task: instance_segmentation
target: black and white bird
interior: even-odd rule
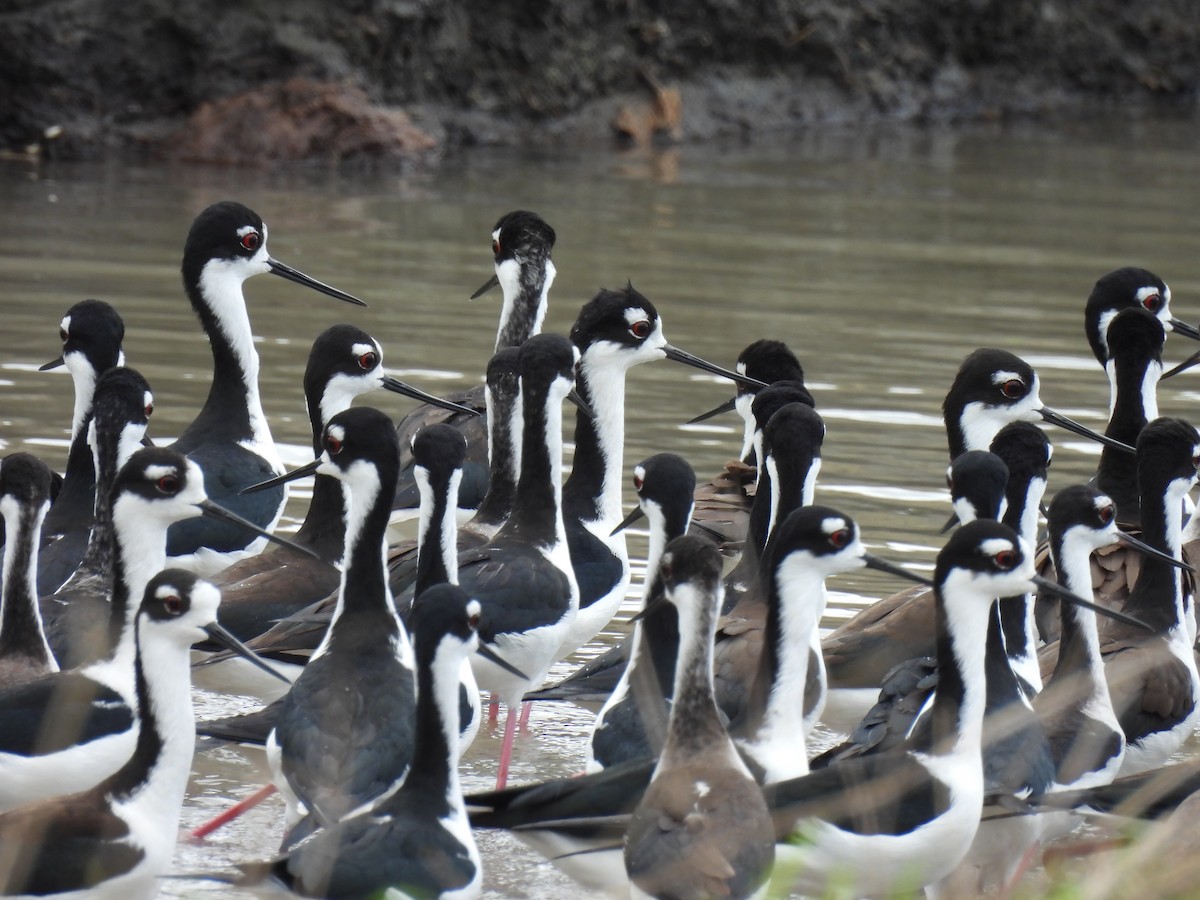
[[[256,213],[237,202],[225,201],[209,206],[194,219],[184,246],[182,273],[183,287],[209,341],[213,356],[212,380],[208,396],[197,418],[185,429],[172,447],[200,464],[211,499],[263,529],[272,529],[279,518],[287,496],[284,486],[254,495],[240,495],[240,489],[282,473],[283,467],[261,404],[258,382],[259,363],[242,288],[245,279],[268,272],[340,300],[362,306],[362,300],[313,279],[271,257],[267,250],[268,227]],[[168,555],[174,563],[210,575],[243,556],[262,550],[261,541],[248,542],[243,530],[225,525],[189,522],[172,527],[168,541]]]
[[[147,583],[165,565],[166,530],[171,523],[202,515],[242,522],[206,498],[200,466],[168,448],[145,448],[136,452],[120,471],[113,489],[112,513],[116,536],[115,577],[107,635],[109,649],[101,659],[84,667],[53,673],[0,691],[0,810],[52,796],[90,788],[116,771],[131,755],[137,738],[136,710],[138,704],[134,677],[136,597],[140,597]],[[256,527],[244,522],[242,526],[258,532]]]
[[[458,774],[459,678],[463,663],[477,653],[501,667],[508,666],[478,641],[476,630],[480,616],[480,603],[451,583],[430,587],[416,598],[410,615],[417,672],[417,697],[415,743],[409,775],[395,793],[371,810],[321,830],[273,861],[241,866],[243,875],[229,880],[239,884],[253,884],[269,879],[302,896],[327,897],[405,896],[470,898],[481,892],[482,863],[466,815]]]
[[[673,698],[664,744],[650,782],[628,821],[622,854],[633,895],[651,897],[750,897],[760,895],[770,877],[775,855],[773,823],[760,790],[726,732],[713,694],[712,655],[715,620],[720,606],[722,559],[714,543],[685,535],[669,543],[659,563],[664,592],[652,601],[676,605],[680,637],[674,680]]]
[[[58,669],[44,632],[35,587],[41,528],[50,505],[51,471],[42,461],[27,453],[12,453],[0,461],[0,515],[4,520],[6,539],[3,554],[3,572],[0,584],[0,689]]]
[[[317,474],[314,478],[312,498],[305,519],[291,540],[313,551],[318,558],[278,548],[238,561],[211,578],[223,590],[223,624],[242,640],[249,640],[266,631],[273,623],[337,591],[346,538],[342,484],[332,476]],[[471,414],[470,410],[438,399],[388,374],[384,367],[382,346],[371,335],[356,326],[338,323],[319,334],[310,351],[304,377],[305,400],[312,430],[314,457],[322,454],[324,429],[333,416],[350,407],[356,396],[379,389]]]
[[[189,647],[202,639],[216,640],[253,658],[216,620],[220,594],[215,587],[182,570],[166,570],[149,580],[135,618],[136,654],[133,662],[137,717],[134,739],[119,766],[90,789],[43,800],[0,814],[0,894],[123,899],[156,897],[171,862],[195,742],[189,664]],[[66,770],[55,794],[70,790]]]
[[[142,444],[153,407],[153,396],[146,381],[136,370],[119,366],[106,371],[95,383],[93,411],[87,438],[93,455],[96,478],[95,504],[86,551],[80,563],[63,585],[51,594],[41,596],[39,603],[50,645],[61,667],[71,668],[95,661],[109,650],[108,625],[111,613],[116,545],[112,517],[112,488],[119,470]]]
[[[1106,274],[1096,281],[1085,305],[1084,328],[1088,342],[1098,362],[1106,367],[1111,354],[1109,331],[1114,318],[1125,309],[1143,309],[1155,316],[1161,323],[1164,330],[1173,331],[1195,340],[1200,340],[1200,330],[1173,316],[1170,308],[1171,290],[1159,276],[1145,269],[1136,267],[1122,267]]]
[[[397,436],[389,418],[378,410],[361,406],[334,415],[324,430],[322,455],[314,462],[272,481],[277,482],[320,473],[338,478],[346,489],[345,562],[336,610],[324,640],[280,704],[275,724],[266,744],[274,782],[287,801],[289,829],[305,815],[312,816],[309,825],[328,826],[394,792],[408,770],[413,747],[415,696],[414,665],[408,633],[397,615],[388,585],[385,560],[386,531],[399,465]]]
[[[498,285],[504,294],[494,350],[520,346],[530,337],[540,332],[548,307],[548,294],[557,272],[550,256],[557,238],[554,229],[536,213],[519,210],[504,214],[491,231],[491,243],[496,273],[470,297],[474,300]],[[482,419],[420,407],[405,417],[397,426],[402,450],[401,475],[393,508],[414,511],[419,499],[411,473],[412,461],[407,450],[415,433],[429,424],[446,422],[463,431],[468,443],[468,454],[460,497],[461,510],[476,510],[487,491],[489,471],[489,434]],[[482,414],[486,409],[483,385],[448,397]]]
[[[70,447],[62,485],[43,524],[37,586],[39,596],[50,594],[63,584],[81,562],[87,549],[90,529],[94,519],[96,473],[88,436],[92,413],[94,392],[98,379],[111,368],[124,365],[124,324],[116,310],[103,300],[89,299],[72,305],[59,324],[62,354],[39,368],[42,372],[65,365],[72,378],[75,395]]]

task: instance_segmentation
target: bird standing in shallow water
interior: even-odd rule
[[[624,842],[625,866],[634,896],[665,897],[751,897],[767,883],[774,860],[774,830],[761,793],[721,723],[712,687],[712,639],[721,591],[721,556],[708,540],[684,536],[670,542],[659,565],[665,593],[657,602],[669,602],[677,607],[680,635],[673,700],[665,744],[650,783],[630,819]]]
[[[214,639],[253,659],[252,655],[216,622],[220,594],[213,586],[182,570],[165,570],[148,581],[136,617],[136,655],[133,662],[138,722],[136,738],[118,769],[90,790],[37,802],[0,814],[0,895],[49,895],[124,900],[157,896],[174,849],[195,739],[188,650],[197,640]]]
[[[89,532],[94,520],[97,475],[88,438],[95,389],[99,378],[111,368],[124,365],[124,324],[116,310],[104,301],[89,299],[73,305],[61,321],[59,331],[62,342],[62,355],[39,368],[43,372],[65,364],[73,381],[75,393],[71,443],[62,485],[43,525],[37,582],[38,596],[44,596],[57,590],[80,564],[87,549]]]
[[[279,520],[286,498],[285,487],[249,496],[239,494],[241,489],[282,473],[283,467],[261,404],[258,384],[259,362],[242,290],[243,281],[257,274],[271,273],[349,303],[366,306],[360,299],[317,281],[271,257],[267,251],[267,227],[260,217],[242,204],[226,201],[209,206],[193,222],[184,247],[182,274],[185,291],[210,343],[213,356],[212,385],[202,410],[172,446],[200,464],[212,499],[260,527],[269,530]],[[247,541],[244,532],[230,527],[180,523],[170,529],[167,551],[173,562],[203,574],[213,574],[242,556],[257,552],[263,545]]]
[[[3,573],[0,591],[0,689],[58,669],[45,636],[36,595],[34,591],[41,527],[50,504],[51,473],[46,465],[30,454],[14,452],[0,461],[0,515],[4,519],[6,538],[3,555]]]

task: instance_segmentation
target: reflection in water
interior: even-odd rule
[[[817,497],[857,518],[868,542],[903,560],[929,565],[945,518],[946,440],[940,426],[940,401],[962,356],[979,345],[1002,346],[1040,367],[1045,402],[1092,426],[1104,424],[1108,386],[1081,336],[1082,305],[1096,277],[1122,264],[1147,265],[1172,285],[1177,316],[1200,320],[1194,253],[1200,175],[1194,165],[1195,127],[1182,122],[1124,122],[1064,129],[814,131],[773,145],[688,147],[579,158],[567,153],[474,153],[427,177],[356,176],[311,168],[256,170],[0,164],[5,206],[0,218],[2,424],[4,452],[29,447],[61,470],[71,411],[69,381],[35,368],[58,354],[58,320],[71,304],[87,296],[111,301],[126,317],[128,362],[145,373],[156,394],[151,436],[164,441],[190,421],[206,394],[211,358],[179,285],[179,255],[192,216],[216,199],[237,198],[265,216],[274,255],[369,302],[369,310],[347,309],[275,279],[255,278],[245,288],[262,362],[261,390],[276,440],[289,446],[288,464],[303,460],[310,442],[300,383],[311,339],[336,320],[353,321],[383,342],[386,364],[433,391],[447,392],[476,383],[492,349],[498,307],[492,294],[471,304],[465,297],[491,273],[490,228],[500,214],[516,207],[537,210],[555,227],[557,271],[547,328],[564,332],[595,289],[631,281],[657,305],[671,342],[728,366],[747,343],[764,335],[785,340],[798,352],[829,428]],[[636,369],[628,379],[626,468],[654,452],[679,451],[707,479],[738,449],[741,430],[732,419],[684,429],[680,423],[729,396],[729,386],[665,362]],[[579,769],[589,716],[573,707],[537,708],[537,737],[519,743],[513,778],[518,781]],[[261,755],[229,748],[198,756],[186,825],[197,824],[265,777]],[[574,889],[503,836],[484,838],[489,887],[496,895],[557,896]],[[273,851],[279,810],[272,805],[196,847],[181,847],[179,867],[194,870]],[[1098,459],[1096,447],[1058,435],[1050,491],[1087,477]],[[877,574],[854,573],[835,580],[832,616],[899,586]],[[499,735],[483,733],[464,763],[468,788],[490,785]],[[1159,399],[1164,414],[1193,415],[1196,382],[1185,376],[1164,386]],[[205,715],[237,710],[243,699],[199,691]],[[397,418],[408,408],[390,394],[367,398]],[[206,886],[171,883],[166,892],[190,896]],[[1165,355],[1175,362],[1189,350],[1172,337]]]

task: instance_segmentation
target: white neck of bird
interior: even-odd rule
[[[1068,614],[1072,616],[1082,637],[1087,656],[1087,669],[1085,676],[1088,681],[1085,702],[1097,703],[1111,711],[1111,700],[1103,661],[1101,655],[1096,615],[1093,611],[1069,603]],[[1059,574],[1060,583],[1068,590],[1079,596],[1090,597],[1092,592],[1091,567],[1090,560],[1094,545],[1072,529],[1064,537],[1059,564],[1063,570]]]
[[[218,260],[210,260],[201,271],[199,285],[201,295],[216,319],[218,329],[230,348],[238,364],[256,450],[262,454],[267,447],[273,455],[268,457],[278,471],[282,471],[282,462],[278,461],[267,419],[262,408],[258,384],[260,361],[254,342],[253,334],[243,293],[244,271],[241,266]]]
[[[949,631],[953,665],[959,670],[963,685],[963,696],[958,718],[959,730],[951,753],[980,755],[983,719],[986,705],[985,655],[982,650],[986,643],[992,598],[971,585],[969,574],[961,570],[952,571],[943,586],[946,625]]]
[[[34,510],[31,518],[24,522],[21,508],[10,496],[0,501],[7,538],[4,545],[2,575],[0,579],[0,628],[3,628],[7,603],[30,603],[32,619],[36,624],[36,633],[41,645],[37,653],[52,671],[58,671],[58,665],[45,636],[35,583],[38,567],[39,539],[42,525],[51,503],[47,500]],[[18,564],[18,552],[23,543],[29,547],[26,565]]]
[[[628,365],[622,365],[621,353],[595,353],[597,348],[593,347],[581,359],[580,376],[586,383],[586,388],[594,415],[593,424],[604,466],[597,524],[597,531],[607,543],[625,545],[624,532],[613,537],[608,534],[622,519],[622,496],[624,427],[625,384]]]
[[[140,639],[139,654],[155,728],[162,743],[158,758],[153,763],[146,781],[120,804],[124,809],[135,810],[138,817],[160,824],[173,840],[191,767],[195,738],[195,727],[191,696],[189,644],[180,642],[177,635],[160,633],[168,627],[143,618],[139,623]]]
[[[419,497],[418,551],[419,554],[428,540],[435,540],[450,583],[457,584],[457,525],[454,511],[457,505],[457,498],[462,475],[461,469],[454,471],[451,475],[447,490],[448,502],[438,524],[437,533],[433,533],[434,523],[431,518],[435,507],[434,489],[429,478],[428,470],[421,466],[413,466],[414,477],[418,487]]]
[[[73,352],[64,356],[64,362],[72,378],[74,389],[74,402],[72,422],[72,441],[76,440],[84,424],[91,412],[97,375],[93,367],[87,360],[83,353]]]
[[[804,699],[812,634],[816,630],[826,604],[825,578],[796,553],[783,560],[776,573],[776,586],[780,602],[780,619],[781,631],[778,650],[778,671],[768,699],[762,725],[753,743],[761,750],[751,751],[765,771],[765,784],[806,774],[808,770],[803,723]]]

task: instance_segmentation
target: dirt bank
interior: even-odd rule
[[[205,139],[229,151],[228,136],[212,139],[213,122],[231,118],[222,102],[255,114],[239,128],[258,132],[247,148],[235,143],[232,157],[329,156],[344,158],[415,155],[424,158],[473,144],[612,141],[619,130],[628,139],[692,140],[834,122],[1067,114],[1102,106],[1194,105],[1200,83],[1200,19],[1189,0],[1136,4],[1114,0],[700,0],[685,4],[636,0],[544,0],[537,4],[424,0],[277,0],[195,3],[155,0],[8,0],[0,14],[0,148],[16,150],[41,142],[58,157],[95,157],[115,151],[197,157]],[[280,111],[284,151],[274,152],[267,109]],[[364,129],[330,148],[322,136],[328,129]],[[290,101],[278,85],[294,77],[302,99]]]

